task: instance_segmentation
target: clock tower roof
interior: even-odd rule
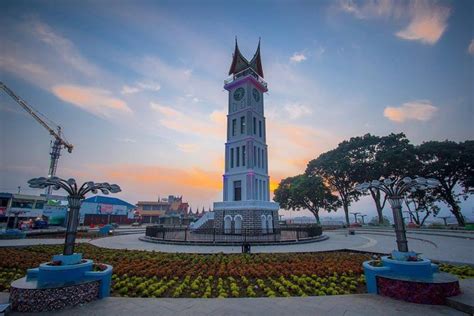
[[[238,47],[237,38],[236,38],[234,51],[233,55],[233,59],[229,71],[229,75],[238,73],[248,68],[250,68],[256,72],[260,77],[264,77],[263,73],[263,69],[261,60],[260,49],[260,38],[256,52],[250,62],[242,55]]]

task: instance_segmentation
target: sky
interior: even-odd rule
[[[37,110],[62,127],[66,139],[75,146],[71,154],[63,150],[57,173],[61,177],[118,183],[124,191],[116,196],[134,204],[139,200],[152,200],[172,194],[184,196],[193,209],[212,206],[212,202],[222,200],[227,92],[222,88],[231,62],[236,35],[242,53],[251,60],[260,37],[263,68],[269,90],[265,97],[271,188],[275,189],[281,179],[304,172],[307,162],[320,154],[337,146],[340,141],[367,133],[386,135],[392,132],[404,132],[415,145],[430,140],[446,140],[463,141],[474,137],[474,1],[238,1],[36,1],[0,1],[0,79]],[[49,167],[49,146],[51,139],[47,131],[5,94],[0,94],[0,192],[10,192],[39,193],[26,187],[29,178],[46,175]],[[370,215],[375,213],[371,199],[363,199],[352,208]],[[466,215],[474,216],[474,203],[469,200],[462,205]],[[288,217],[295,213],[283,212]]]

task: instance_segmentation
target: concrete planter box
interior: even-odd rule
[[[13,306],[21,306],[26,311],[41,311],[56,310],[48,308],[47,304],[40,308],[37,301],[33,298],[46,293],[54,293],[54,302],[58,304],[58,309],[65,307],[87,302],[94,299],[108,297],[110,293],[112,274],[113,269],[112,266],[104,264],[105,269],[101,271],[93,271],[94,267],[93,261],[88,259],[82,259],[82,254],[75,254],[68,256],[59,255],[54,257],[52,262],[40,264],[39,268],[29,269],[26,277],[12,282],[11,301],[19,303]],[[77,293],[82,293],[83,290],[83,298],[77,299]],[[32,298],[25,301],[21,297],[25,297]]]
[[[397,260],[385,256],[381,258],[382,266],[376,266],[371,265],[374,261],[367,261],[363,263],[368,293],[379,294],[397,299],[415,303],[430,304],[443,304],[446,297],[456,295],[460,293],[458,279],[450,274],[444,273],[439,273],[438,266],[425,259],[421,259],[417,261]],[[401,253],[395,253],[396,256]]]

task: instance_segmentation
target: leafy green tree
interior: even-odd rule
[[[377,179],[391,177],[402,177],[413,174],[418,168],[418,163],[415,153],[415,149],[403,133],[396,134],[392,134],[381,137],[368,134],[358,137],[354,137],[339,144],[338,148],[346,153],[350,160],[353,170],[353,174],[354,180],[360,183]],[[382,212],[388,198],[378,188],[370,188],[369,192],[375,204],[380,224],[382,224],[383,218]]]
[[[441,142],[437,141],[431,141],[423,143],[417,147],[417,156],[422,165],[420,172],[423,176],[435,178],[440,181],[441,186],[433,190],[433,196],[447,204],[450,208],[450,210],[457,220],[459,226],[465,226],[465,220],[462,214],[460,206],[461,199],[467,199],[469,195],[473,193],[474,153],[474,141],[466,141],[462,143],[458,143],[446,140]]]
[[[323,209],[329,212],[337,210],[340,206],[340,202],[336,196],[332,194],[329,188],[324,183],[322,178],[317,176],[308,176],[303,174],[294,177],[290,177],[282,180],[274,193],[274,201],[278,202],[282,208],[289,210],[297,211],[301,209],[307,209],[314,215],[318,224],[320,224],[319,210]]]
[[[329,187],[332,192],[337,192],[345,213],[346,224],[350,226],[349,217],[349,207],[353,201],[357,201],[360,194],[355,188],[357,184],[357,180],[354,174],[354,169],[351,163],[351,159],[347,156],[347,152],[339,146],[337,148],[322,154],[318,158],[309,162],[305,173],[310,177],[322,177],[324,181]]]
[[[390,226],[391,224],[389,218],[385,216],[382,217],[382,220],[379,219],[378,216],[375,216],[374,218],[373,216],[369,223],[369,225],[374,226]]]
[[[431,215],[435,216],[439,213],[440,209],[436,204],[436,198],[431,192],[418,190],[414,192],[409,193],[405,198],[405,204],[412,220],[419,226],[423,226],[426,219]]]

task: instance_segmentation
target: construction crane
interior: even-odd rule
[[[18,96],[9,88],[2,82],[0,82],[0,88],[2,89],[15,101],[26,111],[40,124],[47,129],[50,134],[54,137],[54,141],[52,142],[50,156],[50,164],[49,168],[48,177],[52,177],[55,176],[61,151],[62,148],[66,148],[70,154],[73,149],[73,145],[68,142],[61,134],[62,134],[61,126],[55,126],[53,127],[45,121],[45,119],[41,118],[38,112],[25,101]],[[52,188],[48,187],[45,192],[48,197],[51,193]]]

